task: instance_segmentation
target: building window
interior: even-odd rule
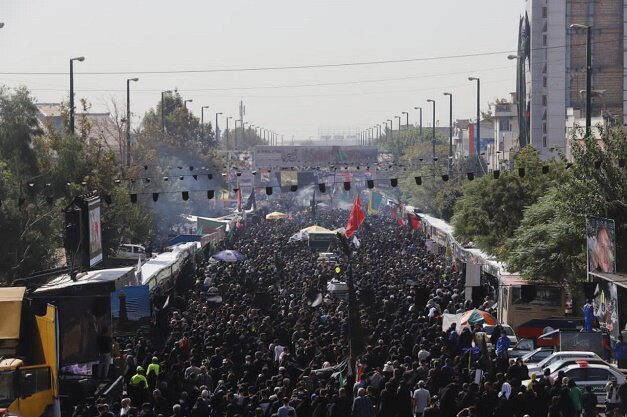
[[[502,131],[509,131],[511,130],[510,121],[509,119],[500,119],[499,122],[499,130]]]
[[[546,148],[547,146],[547,137],[545,136],[544,135],[542,140],[543,144],[543,147]]]
[[[543,78],[543,87],[547,87],[547,78],[545,75]]]
[[[547,46],[547,35],[543,35],[543,46]]]
[[[542,129],[544,135],[545,134],[547,133],[547,125],[545,121],[542,125]],[[543,139],[546,140],[546,139],[547,138]]]
[[[542,105],[545,106],[547,105],[547,97],[548,96],[544,95],[542,97]]]
[[[542,7],[542,16],[543,18],[547,18],[547,13],[548,15],[547,8],[548,7]]]

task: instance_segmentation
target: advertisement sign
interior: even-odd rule
[[[118,336],[136,334],[139,329],[145,334],[150,333],[151,315],[149,288],[149,285],[127,286],[111,294],[111,310],[113,334]]]
[[[101,227],[100,210],[100,198],[94,198],[87,201],[88,205],[88,219],[89,241],[89,266],[91,267],[103,260],[103,257]]]
[[[618,304],[617,289],[614,283],[606,281],[601,281],[597,283],[594,295],[593,304],[593,309],[595,317],[602,329],[607,329],[612,338],[616,338],[620,333],[620,329],[618,321]]]
[[[615,252],[615,220],[598,217],[587,217],[586,222],[587,245],[588,271],[593,272],[612,273],[616,273]]]
[[[299,166],[323,167],[333,165],[353,165],[375,163],[378,161],[378,147],[352,146],[256,146],[254,152],[254,165],[257,169],[266,168],[287,168]]]
[[[59,322],[59,343],[60,353],[59,362],[61,366],[94,362],[98,362],[100,358],[99,339],[103,334],[108,334],[110,330],[111,320],[110,302],[103,302],[103,298],[99,296],[82,296],[80,297],[64,297],[58,302]]]

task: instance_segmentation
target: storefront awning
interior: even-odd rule
[[[613,283],[617,285],[627,289],[627,274],[619,273],[614,274],[610,273],[594,272],[589,272],[590,275],[594,276]]]

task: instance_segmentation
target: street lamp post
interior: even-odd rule
[[[226,118],[226,146],[228,150],[229,142],[229,120],[232,119],[232,116],[230,116]]]
[[[431,99],[429,99],[426,101],[432,103],[433,107],[433,115],[432,136],[432,158],[434,162],[434,166],[435,168],[436,148],[436,137],[435,133],[436,115],[436,104],[435,100]]]
[[[468,80],[477,82],[477,98],[476,96],[477,101],[476,116],[477,120],[476,135],[476,147],[477,161],[480,162],[480,146],[481,142],[480,129],[481,116],[480,111],[480,79],[476,77],[469,77]]]
[[[409,133],[409,112],[403,111],[405,112],[401,112],[406,116],[406,129],[407,135],[406,142],[408,145],[411,141],[411,137]]]
[[[74,134],[75,130],[75,126],[74,121],[75,117],[74,94],[74,85],[73,66],[73,62],[76,61],[83,62],[85,58],[81,56],[82,57],[70,58],[70,94],[69,113],[70,111],[69,129],[71,134]]]
[[[423,132],[422,113],[422,107],[418,106],[414,107],[415,110],[419,110],[419,135],[422,142],[423,139]]]
[[[393,121],[389,119],[386,120],[389,122],[389,130],[390,134],[389,139],[392,139],[393,135]]]
[[[211,107],[209,106],[201,106],[201,126],[204,125],[204,109]]]
[[[203,135],[204,137],[204,109],[207,108],[207,109],[211,106],[201,106],[201,132]]]
[[[193,99],[188,99],[184,100],[184,106],[187,110],[187,103],[189,102],[193,102]]]
[[[172,92],[171,90],[161,91],[161,129],[164,134],[165,132],[165,94],[171,94]]]
[[[453,98],[452,93],[445,92],[444,95],[449,97],[449,149],[448,158],[447,171],[450,176],[451,167],[453,155],[453,121],[452,114]]]
[[[377,124],[378,131],[377,134],[377,139],[381,140],[380,139],[380,138],[382,135],[382,126],[381,124]]]
[[[215,114],[215,139],[216,143],[218,142],[220,138],[219,137],[218,118],[219,115],[222,115],[222,112],[218,112],[216,113]]]
[[[592,45],[591,30],[592,27],[588,25],[576,24],[571,24],[569,28],[578,29],[586,29],[586,102],[585,106],[586,110],[586,136],[590,136],[591,132],[591,113],[592,115],[591,106],[592,95],[591,76]]]
[[[130,83],[131,81],[135,82],[139,81],[139,78],[132,78],[126,80],[127,94],[127,108],[126,127],[126,131],[127,147],[126,152],[127,166],[131,166],[131,132],[130,134],[131,126],[131,122],[130,99]]]

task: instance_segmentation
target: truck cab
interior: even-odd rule
[[[56,349],[56,308],[51,305],[40,306],[40,312],[24,298],[25,287],[6,287],[0,289],[0,317],[4,317],[0,325],[0,417],[7,415],[25,417],[59,416],[56,375],[57,354]]]

